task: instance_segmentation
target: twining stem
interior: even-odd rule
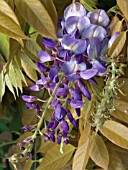
[[[36,129],[34,133],[35,134],[33,134],[31,139],[33,140],[36,139],[38,132],[39,132],[43,122],[45,115],[47,112],[47,110],[50,104],[54,98],[57,90],[61,83],[64,76],[62,73],[59,78],[59,82],[57,83],[55,88],[54,88],[53,92],[48,101],[42,114],[42,116],[41,116]],[[30,152],[30,150],[32,147],[31,143],[29,146],[28,144],[28,147],[23,151],[23,155],[25,155],[29,150]]]

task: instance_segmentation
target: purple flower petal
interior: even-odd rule
[[[77,2],[75,2],[73,6],[72,4],[67,7],[64,12],[64,18],[66,21],[69,17],[73,16],[76,16],[81,17],[86,15],[86,11],[83,5]]]
[[[36,65],[39,69],[41,72],[45,72],[49,71],[49,68],[45,66],[38,62],[37,61]]]
[[[77,27],[79,19],[79,17],[73,16],[72,16],[68,18],[65,23],[65,27],[68,34],[71,34]]]
[[[42,38],[42,41],[45,46],[46,49],[50,50],[54,49],[57,45],[57,42],[52,39],[48,38]]]
[[[56,95],[59,97],[61,97],[67,94],[67,89],[63,88],[61,88],[59,87],[56,92]]]
[[[72,97],[77,100],[82,100],[82,98],[81,94],[80,94],[72,88],[70,88],[69,91]]]
[[[58,73],[58,66],[53,66],[50,70],[49,75],[49,77],[52,81],[54,78]]]
[[[61,131],[63,131],[67,133],[69,131],[69,127],[67,121],[63,120],[60,122],[60,127]]]
[[[98,70],[96,69],[91,69],[87,70],[80,72],[80,77],[86,80],[87,80],[95,76],[98,72]]]
[[[56,107],[57,103],[58,105],[58,100],[55,98],[51,103],[51,105],[53,108]]]
[[[29,88],[33,91],[38,91],[44,86],[40,85],[34,85],[30,87]]]
[[[69,139],[67,138],[66,139],[65,137],[64,142],[66,145],[69,143]]]
[[[80,80],[79,87],[83,95],[89,100],[91,100],[91,95],[87,88],[86,89],[85,85],[83,81],[81,81]]]
[[[29,103],[30,102],[32,102],[37,101],[37,97],[33,96],[23,95],[22,98],[23,100]]]
[[[72,47],[71,51],[75,52],[73,53],[77,55],[82,53],[85,52],[87,45],[86,44],[86,40],[78,40],[78,42],[73,46],[75,47]]]
[[[85,104],[85,103],[79,100],[74,99],[73,98],[70,102],[71,107],[76,108],[80,108],[84,106]]]
[[[107,27],[110,21],[110,20],[107,14],[104,10],[100,9],[95,10],[98,12],[96,13],[90,12],[87,14],[87,18],[88,16],[92,24],[101,25],[99,26]]]
[[[80,114],[80,108],[76,108],[75,111],[76,109],[76,113],[79,118]]]
[[[51,57],[50,54],[46,53],[48,52],[43,51],[39,51],[38,56],[39,59],[41,63],[42,63],[46,62],[51,61]]]
[[[103,66],[102,65],[98,60],[96,60],[93,62],[93,66],[92,69],[97,69],[99,73],[103,73],[106,72],[106,68]]]
[[[74,119],[70,111],[68,109],[67,114],[67,116],[70,122],[72,123]]]
[[[57,127],[59,123],[58,121],[54,121],[54,125],[51,127],[51,131],[52,129],[54,131]]]
[[[35,109],[36,108],[36,104],[28,103],[26,103],[26,106],[31,109]]]
[[[82,38],[83,39],[91,39],[92,37],[96,37],[101,41],[104,39],[107,34],[107,32],[103,27],[91,24],[89,25],[88,25],[85,27],[84,28],[82,32],[82,36],[81,34]]]
[[[57,121],[61,121],[63,118],[64,120],[64,118],[66,114],[66,112],[61,105],[62,104],[58,104],[55,108],[55,115],[54,113],[55,118]]]

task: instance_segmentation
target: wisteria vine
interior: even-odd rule
[[[104,94],[102,94],[106,97],[102,99],[101,103],[96,111],[94,118],[94,125],[97,131],[100,125],[103,123],[102,118],[106,118],[105,117],[107,111],[105,106],[110,104],[111,98],[113,95],[113,91],[109,96],[108,90],[111,92],[115,87],[115,79],[117,74],[113,72],[113,68],[111,70],[111,80],[110,82],[107,75],[109,67],[113,66],[115,71],[115,62],[112,62],[111,66],[106,61],[108,50],[112,45],[119,33],[117,32],[110,38],[109,24],[110,20],[106,12],[101,9],[97,9],[96,13],[92,12],[87,12],[83,5],[77,2],[73,6],[69,5],[64,12],[64,17],[59,19],[58,23],[57,32],[58,42],[50,38],[43,38],[42,41],[45,47],[45,51],[41,50],[38,54],[39,62],[35,63],[41,72],[41,76],[35,85],[29,88],[33,91],[39,91],[43,89],[47,89],[49,94],[49,99],[44,101],[34,96],[22,95],[23,100],[27,102],[26,105],[29,109],[36,109],[36,111],[39,121],[37,125],[28,125],[21,128],[26,132],[33,132],[33,135],[27,138],[22,142],[18,144],[23,151],[22,154],[24,155],[27,153],[29,159],[33,143],[39,133],[44,139],[44,141],[51,141],[59,143],[57,144],[62,144],[62,142],[68,144],[69,140],[69,127],[68,120],[77,129],[77,122],[73,116],[69,108],[74,108],[78,117],[80,117],[80,108],[87,104],[82,101],[83,96],[89,100],[91,100],[91,95],[89,90],[85,84],[89,82],[98,85],[94,77],[101,77],[106,78],[107,89],[104,89]],[[50,122],[46,125],[45,129],[45,133],[41,133],[41,129],[45,115],[47,114],[50,106],[53,110]],[[37,103],[38,101],[46,103],[45,108],[43,108]]]

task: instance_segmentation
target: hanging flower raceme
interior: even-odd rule
[[[42,73],[40,78],[35,85],[29,88],[33,91],[39,91],[43,89],[47,89],[51,98],[48,100],[49,106],[45,107],[49,108],[52,107],[53,111],[50,122],[46,126],[46,132],[42,134],[45,141],[57,141],[59,145],[63,141],[67,144],[69,141],[69,133],[70,131],[69,126],[70,122],[76,129],[77,124],[73,114],[70,110],[70,108],[74,108],[78,117],[80,116],[80,108],[87,105],[82,100],[83,96],[84,97],[91,101],[91,93],[86,85],[89,82],[93,83],[97,85],[97,83],[94,78],[101,76],[105,76],[106,68],[107,66],[105,61],[107,54],[108,49],[110,48],[118,33],[117,33],[110,39],[108,30],[107,28],[109,24],[109,18],[107,14],[104,10],[100,9],[96,10],[96,13],[92,12],[87,12],[83,5],[77,2],[73,4],[75,6],[70,5],[66,8],[64,12],[64,16],[58,25],[57,32],[59,43],[54,40],[50,38],[43,38],[42,41],[47,51],[40,50],[38,54],[39,62],[36,63],[37,66]],[[41,100],[34,96],[30,96],[24,95],[23,100],[27,102],[26,106],[31,109],[36,109],[37,115],[40,120],[41,113],[45,114],[46,111],[49,112],[42,107],[36,102]],[[28,126],[23,128],[24,131],[32,131]],[[63,75],[61,81],[60,80],[60,75]]]

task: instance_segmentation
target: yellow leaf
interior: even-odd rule
[[[108,120],[101,126],[100,131],[101,133],[112,142],[119,146],[123,148],[128,149],[128,128],[125,126],[115,121],[109,120]]]
[[[124,46],[126,39],[126,32],[121,32],[115,40],[108,52],[108,55],[112,57],[117,57],[120,53]]]
[[[33,125],[37,123],[37,119],[36,110],[34,109],[26,109],[28,110],[24,110],[26,111],[22,113],[22,124],[25,125]]]
[[[5,82],[4,77],[4,73],[3,70],[0,74],[0,103],[2,100],[2,98],[5,92]]]
[[[45,153],[53,147],[53,145],[56,145],[54,143],[50,141],[44,142],[44,140],[45,139],[41,138],[41,143],[39,148],[37,152],[37,153],[42,152],[40,153]]]
[[[115,99],[114,102],[115,109],[111,114],[111,115],[124,122],[128,123],[128,103],[122,100],[119,100]]]
[[[30,170],[32,166],[33,162],[34,161],[30,160],[26,162],[23,168],[23,170]]]
[[[39,0],[15,0],[16,5],[18,10],[20,13],[30,25],[31,25],[42,35],[46,37],[49,37],[54,39],[57,40],[55,27],[51,18],[49,14],[43,5]]]
[[[128,0],[117,0],[117,3],[121,11],[124,15],[128,22]]]
[[[90,137],[91,133],[91,125],[90,124],[86,124],[86,125],[81,135],[79,140],[78,147],[79,147],[84,144],[89,137]]]
[[[112,30],[112,34],[113,36],[115,32],[121,32],[122,30],[122,21],[118,21],[115,25],[113,31]]]
[[[114,34],[112,34],[116,24],[119,22],[119,18],[116,16],[114,16],[111,21],[110,26],[109,24],[111,35],[112,36]]]
[[[75,149],[75,147],[69,144],[67,145],[64,144],[63,150],[63,154],[60,153],[60,145],[56,144],[55,144],[51,149],[47,151],[44,157],[42,162],[38,168],[36,169],[39,170],[59,170],[66,165],[69,160],[70,160]]]
[[[97,134],[93,133],[92,137],[92,141],[90,149],[90,153],[89,154],[91,158],[96,164],[97,165],[104,169],[107,169],[108,168],[109,160],[109,156],[108,151],[104,142],[102,138]]]
[[[83,145],[80,145],[80,148],[79,146],[74,156],[73,162],[73,166],[72,170],[84,170],[88,162],[89,157],[89,153],[90,147],[91,146],[90,143],[90,138],[88,138]]]
[[[23,42],[22,39],[29,39],[23,32],[21,28],[18,20],[14,12],[8,4],[3,0],[1,0],[0,3],[0,32],[6,35],[15,39],[23,46]]]
[[[119,155],[111,148],[112,149],[108,148],[109,154],[109,163],[108,170],[125,170],[125,168]]]

